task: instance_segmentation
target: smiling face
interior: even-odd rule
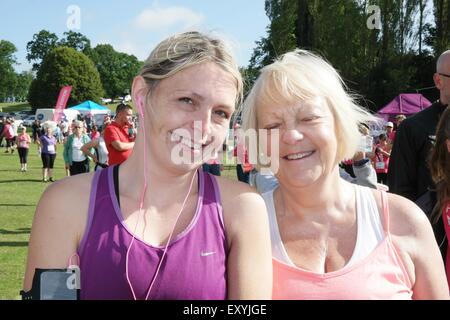
[[[227,133],[231,116],[234,111],[237,93],[236,82],[233,76],[214,63],[208,62],[189,67],[164,80],[160,81],[147,97],[144,113],[145,121],[150,124],[146,127],[148,140],[152,150],[158,150],[152,154],[162,164],[178,164],[173,158],[174,148],[181,151],[184,155],[189,154],[194,161],[190,164],[185,164],[186,169],[192,169],[202,164],[201,155],[212,149],[217,150],[221,147]]]
[[[279,105],[269,104],[259,106],[257,112],[258,125],[260,129],[279,129],[279,152],[280,158],[279,169],[276,175],[281,184],[287,184],[299,187],[307,186],[317,181],[333,170],[336,166],[337,142],[333,115],[324,100],[318,99],[314,101],[300,102],[302,101],[280,103]],[[270,145],[269,150],[277,146]]]

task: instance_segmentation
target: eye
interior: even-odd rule
[[[310,122],[318,119],[320,117],[316,116],[309,116],[302,118],[302,121],[305,122]]]
[[[280,124],[279,123],[275,123],[273,124],[267,125],[263,128],[267,130],[275,129],[280,127]]]
[[[225,119],[229,119],[230,118],[230,114],[222,110],[218,110],[214,112],[216,113],[214,114],[216,114]]]
[[[185,97],[183,97],[178,100],[181,102],[183,102],[189,104],[193,104],[193,102],[191,98]]]

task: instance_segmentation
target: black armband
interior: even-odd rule
[[[32,287],[30,291],[20,291],[23,300],[80,300],[80,273],[78,268],[56,269],[39,269],[38,267],[35,271],[32,283]]]

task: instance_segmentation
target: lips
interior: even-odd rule
[[[282,158],[289,161],[297,160],[300,160],[308,157],[315,153],[314,149],[313,151],[300,152],[296,153],[292,153],[287,155]]]
[[[181,136],[174,132],[173,132],[171,136],[173,141],[180,143],[189,148],[193,150],[199,150],[209,145],[213,140],[207,141],[207,142],[203,144],[204,143],[195,142],[188,138]]]

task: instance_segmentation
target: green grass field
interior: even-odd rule
[[[19,158],[17,152],[13,154],[8,154],[4,153],[5,148],[0,148],[0,299],[18,299],[22,284],[27,252],[28,241],[33,217],[36,205],[40,197],[48,184],[41,182],[42,178],[42,163],[37,153],[37,145],[31,145],[28,159],[28,172],[20,172],[20,167]],[[62,157],[62,145],[59,145],[59,150],[55,165],[54,178],[59,179],[64,178],[64,163]]]
[[[0,148],[0,300],[9,299],[20,299],[19,293],[22,285],[27,253],[27,249],[31,227],[36,205],[41,195],[49,184],[41,182],[42,178],[42,164],[37,152],[37,145],[31,145],[28,158],[28,172],[20,172],[19,158],[16,151],[13,155],[4,153],[5,148]],[[55,163],[54,179],[61,179],[65,176],[62,154],[62,145],[58,145],[58,154]],[[236,179],[236,172],[233,166],[223,171],[221,175]]]
[[[31,106],[27,103],[0,103],[0,112],[10,112],[27,111],[31,110]]]

